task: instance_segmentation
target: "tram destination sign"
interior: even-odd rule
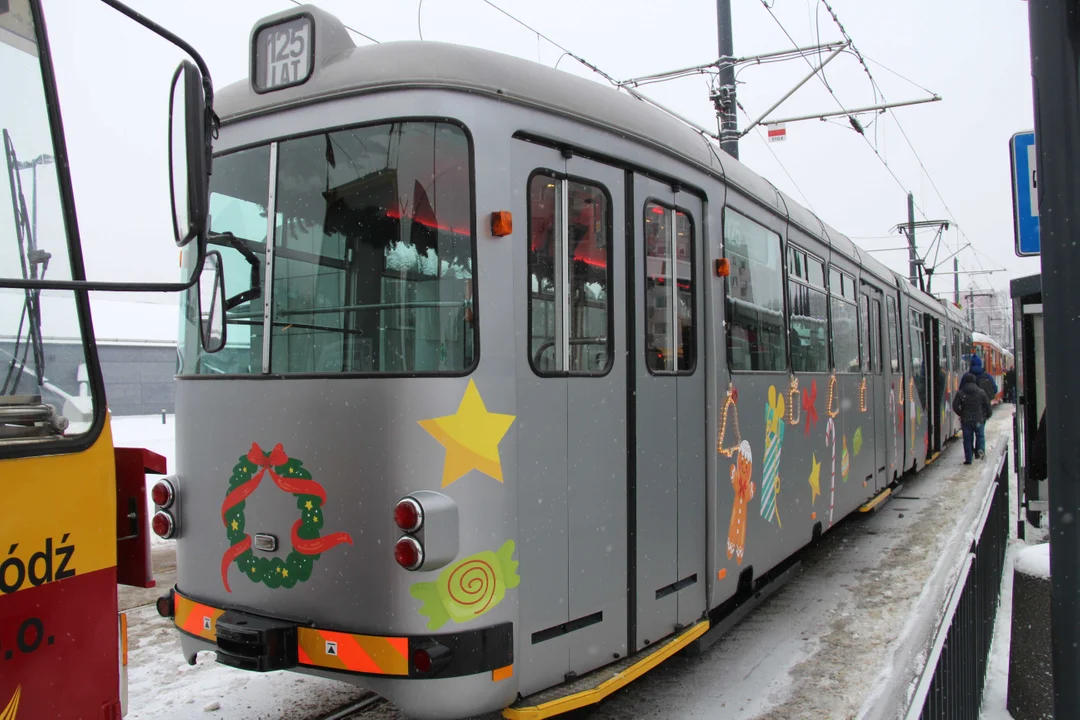
[[[1038,192],[1038,179],[1036,173],[1036,149],[1034,132],[1016,133],[1010,140],[1010,157],[1012,169],[1012,178],[1015,242],[1015,251],[1018,256],[1031,256],[1040,254],[1040,230]]]
[[[254,37],[252,77],[254,91],[262,93],[302,84],[310,78],[314,65],[314,24],[311,14],[303,13],[259,28]]]

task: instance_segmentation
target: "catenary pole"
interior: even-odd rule
[[[739,155],[738,148],[737,116],[735,76],[734,64],[726,63],[719,68],[719,82],[721,114],[721,149],[737,159]],[[717,0],[717,18],[719,55],[721,59],[734,57],[731,8],[730,0]]]
[[[959,275],[959,268],[958,259],[954,258],[953,264],[954,266],[954,302],[958,307],[960,302]]]
[[[1080,37],[1080,10],[1077,0],[1042,0],[1028,2],[1031,64],[1035,118],[1044,317],[1046,342],[1045,383],[1053,391],[1047,394],[1046,411],[1049,506],[1051,593],[1051,635],[1055,718],[1080,718],[1080,683],[1075,679],[1080,663],[1080,485],[1080,418],[1075,407],[1080,398],[1080,376],[1073,365],[1080,349],[1080,285],[1071,274],[1080,266],[1080,223],[1076,222],[1080,199]]]
[[[912,285],[917,285],[917,257],[915,241],[915,230],[914,207],[913,194],[908,192],[908,229],[909,265],[909,280]]]

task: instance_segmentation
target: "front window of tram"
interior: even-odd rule
[[[0,11],[0,130],[3,157],[0,161],[0,277],[7,279],[71,279],[67,238],[33,20],[26,2],[13,2]],[[13,437],[75,435],[90,428],[94,407],[87,375],[87,359],[74,294],[70,291],[34,291],[0,288],[0,407],[9,406],[11,413],[0,418],[0,442]],[[41,417],[43,403],[56,408],[51,421],[29,427],[27,421],[16,422],[15,415]]]
[[[473,276],[474,258],[469,140],[462,129],[450,123],[404,122],[361,127],[291,139],[278,144],[272,260],[266,260],[267,212],[271,147],[252,148],[216,158],[211,183],[211,232],[232,234],[236,239],[214,239],[225,266],[227,336],[224,350],[213,355],[201,352],[194,320],[185,320],[185,373],[322,373],[345,372],[372,374],[465,373],[476,364],[477,350]],[[264,363],[264,281],[267,261],[273,264],[270,363]],[[197,294],[190,292],[185,318],[196,318]]]

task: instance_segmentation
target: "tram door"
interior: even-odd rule
[[[927,406],[928,422],[928,440],[926,453],[928,457],[941,450],[943,414],[945,371],[947,359],[943,359],[942,353],[944,349],[941,339],[944,332],[941,321],[929,313],[924,313],[924,319],[926,334],[926,360],[924,364],[928,381]]]
[[[513,227],[515,287],[522,289],[514,314],[518,337],[518,491],[521,583],[518,664],[524,694],[591,670],[627,653],[627,395],[624,171],[521,141],[513,145]]]
[[[634,618],[630,633],[634,649],[642,649],[701,617],[706,604],[706,513],[705,362],[703,354],[702,233],[702,203],[697,197],[652,180],[635,175],[633,194],[635,305],[636,383],[634,409],[636,446],[634,474],[635,493]]]
[[[872,416],[874,461],[873,468],[873,484],[877,491],[883,490],[891,480],[891,474],[887,472],[888,468],[887,450],[888,432],[888,397],[883,369],[883,361],[887,361],[883,347],[883,338],[885,334],[882,325],[882,294],[880,290],[868,285],[863,285],[863,301],[867,319],[870,359],[868,366],[868,392],[865,401]]]

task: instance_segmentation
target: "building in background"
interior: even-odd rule
[[[175,297],[167,303],[109,299],[91,293],[92,316],[109,408],[113,415],[147,415],[174,411],[178,312]],[[73,304],[67,294],[41,294],[42,337],[44,381],[41,393],[43,401],[55,405],[69,420],[88,401],[79,402],[89,394],[84,356]],[[20,369],[22,374],[16,391],[21,394],[38,394],[38,384],[33,350],[28,351],[29,332],[28,323],[23,322],[23,297],[22,293],[4,292],[0,297],[0,382],[7,378],[13,383]]]
[[[972,322],[974,330],[990,336],[1003,347],[1009,349],[1014,347],[1012,312],[1012,300],[1008,290],[987,290],[973,287],[968,290],[962,291],[960,297],[963,308]]]

